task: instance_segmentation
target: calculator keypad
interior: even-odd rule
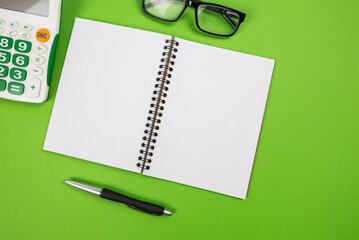
[[[22,95],[24,92],[24,84],[14,82],[10,82],[8,85],[8,90],[11,94],[18,95]]]
[[[36,46],[35,47],[34,49],[35,53],[39,54],[43,54],[47,52],[47,47],[44,45],[41,44]]]
[[[0,36],[0,49],[3,49],[8,50],[12,48],[13,44],[13,39],[8,37]]]
[[[31,74],[33,76],[37,77],[42,75],[44,71],[41,67],[35,66],[34,66],[29,70],[29,74]]]
[[[39,55],[37,55],[33,57],[32,60],[33,64],[38,65],[43,65],[45,63],[45,59],[41,56]]]
[[[13,30],[9,32],[8,35],[8,36],[13,37],[17,36],[18,34],[19,33],[15,30]]]
[[[28,24],[24,24],[26,25],[23,25],[22,29],[25,31],[30,31],[34,28],[30,25]]]
[[[11,28],[18,28],[19,27],[19,23],[15,22],[11,22],[10,25]]]
[[[3,51],[0,50],[0,63],[5,63],[5,64],[10,62],[11,56],[11,54],[9,52]]]
[[[15,66],[20,67],[27,67],[29,63],[29,57],[25,55],[18,54],[14,54],[12,59],[14,60],[12,62]]]
[[[14,47],[17,52],[25,53],[29,53],[31,49],[32,45],[32,43],[28,41],[22,40],[17,40],[15,41],[15,45]]]
[[[41,89],[46,87],[47,74],[46,73],[49,56],[49,49],[51,49],[50,32],[47,28],[39,27],[26,23],[16,22],[18,21],[5,20],[0,18],[0,97],[14,99],[18,99],[10,96],[21,96],[20,101],[32,101],[31,99],[24,100],[24,97],[31,98],[33,99],[39,97],[40,93],[44,95]]]
[[[7,77],[8,75],[9,68],[7,66],[1,65],[0,66],[0,77]]]
[[[26,95],[29,97],[34,98],[38,97],[40,92],[41,86],[41,81],[39,79],[35,78],[31,78],[31,79],[27,81],[27,86],[25,86],[29,89],[31,89],[31,91],[26,91]]]
[[[5,80],[1,80],[0,78],[0,92],[4,91],[6,88],[6,81]]]
[[[31,38],[31,34],[29,33],[24,33],[20,36],[24,39],[30,39]]]
[[[23,69],[16,68],[12,68],[10,72],[10,78],[17,81],[24,81],[26,79],[27,75],[27,71]]]

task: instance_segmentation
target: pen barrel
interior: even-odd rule
[[[101,193],[100,197],[125,204],[129,206],[151,214],[158,215],[163,215],[164,211],[164,208],[160,206],[150,203],[138,200],[121,194],[110,190],[105,188],[104,188]]]

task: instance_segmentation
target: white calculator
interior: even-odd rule
[[[46,101],[48,94],[57,42],[59,32],[61,9],[61,0],[0,0],[0,98],[24,102],[39,103]]]

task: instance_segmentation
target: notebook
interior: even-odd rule
[[[210,46],[162,34],[82,19],[76,19],[73,29],[44,144],[44,150],[62,154],[143,174],[240,198],[246,198],[274,65],[274,60]]]

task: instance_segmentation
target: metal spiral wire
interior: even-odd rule
[[[156,139],[158,135],[159,125],[161,122],[161,117],[163,116],[164,106],[166,102],[167,92],[169,89],[170,80],[172,76],[171,73],[173,71],[174,59],[176,58],[176,54],[175,54],[178,50],[179,43],[173,39],[165,41],[164,51],[162,54],[161,63],[159,67],[158,76],[156,79],[156,83],[154,87],[153,96],[151,99],[150,109],[148,112],[147,123],[145,124],[144,137],[143,135],[140,151],[139,150],[140,155],[138,159],[137,167],[140,167],[142,172],[150,169],[151,158],[153,155],[153,151],[155,148]]]

